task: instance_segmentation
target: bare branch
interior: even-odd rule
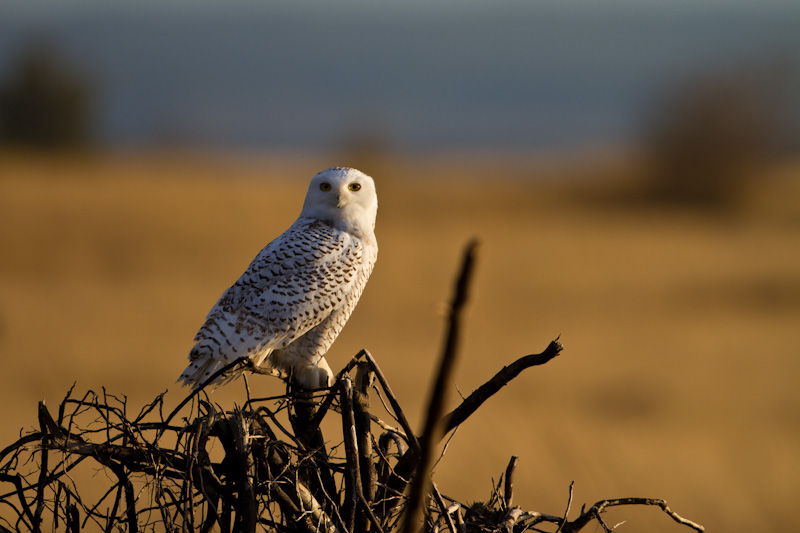
[[[213,403],[203,389],[228,372],[271,373],[243,359],[233,361],[189,393],[165,416],[165,391],[129,417],[126,397],[103,390],[73,397],[75,384],[68,390],[55,420],[42,402],[38,408],[38,428],[0,451],[0,531],[92,530],[136,532],[140,530],[247,532],[262,528],[281,532],[326,533],[385,532],[410,531],[422,525],[432,531],[446,526],[451,532],[490,531],[509,533],[538,529],[536,524],[549,523],[561,533],[574,533],[592,522],[611,532],[602,515],[610,506],[655,505],[680,524],[702,532],[703,527],[674,513],[663,500],[639,498],[601,500],[570,522],[568,518],[573,499],[572,484],[564,516],[528,511],[513,505],[517,456],[513,456],[485,502],[466,506],[442,495],[434,484],[429,495],[431,462],[438,447],[444,460],[447,444],[458,436],[456,431],[479,407],[526,368],[546,363],[562,351],[556,340],[543,352],[518,359],[464,399],[456,409],[443,417],[445,394],[456,359],[462,316],[475,257],[475,243],[468,244],[454,291],[439,370],[431,394],[421,436],[418,440],[376,359],[363,349],[340,372],[333,388],[305,392],[288,383],[286,394],[254,399],[246,385],[243,407],[225,408]],[[84,492],[82,476],[71,476],[79,464],[103,473],[92,480],[105,485]],[[370,412],[371,391],[378,395],[384,409],[400,428],[394,428]],[[340,424],[322,424],[326,415],[341,416]],[[424,500],[428,518],[419,522],[417,515]],[[356,367],[355,386],[350,375]],[[439,444],[446,432],[447,443]]]
[[[669,509],[665,500],[661,499],[643,498],[621,498],[615,499],[602,500],[596,503],[590,508],[581,514],[576,520],[566,523],[563,529],[564,533],[574,533],[581,529],[593,519],[599,519],[600,514],[604,512],[606,508],[616,506],[637,505],[658,506],[675,521],[690,528],[700,532],[705,531],[704,527],[692,521],[683,518]]]
[[[573,493],[574,481],[572,481],[569,486],[569,495],[567,505],[563,517],[559,526],[555,533],[560,533],[564,527],[567,522],[567,518],[568,518],[572,502],[573,497]],[[599,512],[597,516],[599,519]]]
[[[117,477],[121,487],[124,492],[126,504],[126,509],[125,514],[127,519],[128,531],[132,533],[138,533],[138,528],[137,515],[135,505],[136,500],[131,482],[123,466],[115,463],[109,463],[109,467]]]
[[[365,349],[361,351],[370,364],[388,399],[396,417],[405,432],[408,444],[412,449],[419,450],[419,444],[414,432],[408,422],[398,401],[376,361],[369,351]]]
[[[471,394],[453,411],[442,418],[443,434],[447,433],[462,423],[478,409],[483,403],[524,370],[533,366],[542,365],[559,355],[563,347],[556,339],[550,343],[544,351],[538,354],[527,355],[500,370],[494,377],[482,385]]]
[[[467,246],[464,252],[462,263],[449,313],[449,324],[439,368],[430,398],[421,439],[419,457],[405,512],[404,533],[411,533],[417,526],[419,511],[428,482],[428,472],[432,461],[435,445],[441,436],[441,426],[439,422],[444,408],[447,386],[455,366],[463,310],[468,297],[468,290],[474,266],[478,243],[473,239]]]
[[[515,469],[518,462],[518,456],[512,456],[506,469],[505,475],[504,498],[505,508],[510,509],[511,507],[513,495],[513,482]]]
[[[176,414],[190,401],[218,378],[237,366],[241,365],[245,365],[252,360],[247,356],[243,356],[233,361],[221,368],[204,381],[200,386],[193,389],[190,393],[168,416],[164,422],[169,423]]]
[[[432,491],[434,498],[434,500],[439,508],[441,516],[443,517],[451,533],[458,533],[458,532],[446,505],[438,488],[436,484],[432,482]]]
[[[343,506],[343,514],[348,531],[355,531],[355,521],[356,507],[360,490],[360,474],[358,453],[356,431],[353,412],[352,391],[352,382],[349,376],[345,375],[340,382],[341,388],[342,422],[347,464],[345,475],[345,490]]]
[[[360,496],[366,507],[359,515],[359,529],[367,529],[369,519],[367,510],[370,510],[376,494],[376,480],[377,476],[375,464],[373,460],[374,455],[370,413],[369,390],[374,374],[368,363],[360,363],[357,368],[355,387],[353,391],[353,415],[356,433],[360,481]]]

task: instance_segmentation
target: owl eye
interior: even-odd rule
[[[331,190],[331,184],[327,182],[324,182],[320,183],[320,190],[324,191],[328,191]]]
[[[358,191],[361,189],[361,185],[358,183],[351,183],[348,187],[349,190],[354,191]]]

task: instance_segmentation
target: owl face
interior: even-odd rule
[[[377,208],[377,198],[373,179],[360,171],[350,168],[335,167],[321,172],[312,178],[304,204],[302,216],[320,219],[329,222],[346,231],[352,231],[357,228],[374,230]]]

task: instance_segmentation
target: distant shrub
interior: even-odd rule
[[[93,93],[91,84],[87,78],[58,55],[52,46],[40,43],[22,51],[8,73],[0,81],[0,145],[38,149],[66,149],[87,146],[92,140],[92,102]]]
[[[729,208],[735,206],[743,194],[747,185],[774,153],[785,130],[781,113],[782,96],[786,85],[785,73],[774,69],[755,72],[713,73],[678,85],[659,104],[646,127],[645,140],[649,161],[650,197],[660,202],[711,208]]]

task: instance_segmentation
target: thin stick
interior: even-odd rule
[[[192,390],[190,394],[173,410],[165,420],[163,424],[168,424],[175,415],[193,398],[209,385],[214,382],[217,378],[221,376],[231,369],[250,360],[248,356],[243,356],[224,366],[213,374],[198,387]]]
[[[11,475],[3,473],[0,473],[0,481],[13,483],[16,489],[16,494],[20,502],[24,515],[24,517],[20,515],[19,519],[25,524],[25,517],[27,517],[31,525],[26,524],[32,530],[32,524],[35,524],[35,519],[26,500],[25,499],[21,476],[17,475]]]
[[[573,497],[573,492],[574,480],[570,483],[569,490],[569,495],[567,505],[564,514],[563,519],[562,519],[558,528],[555,533],[560,533],[564,527],[567,522],[568,515],[570,510]],[[597,516],[599,517],[599,513]]]
[[[414,450],[419,450],[420,445],[403,412],[393,392],[380,368],[372,355],[367,349],[362,350],[365,357],[369,362],[389,401],[396,417],[406,434],[406,437],[410,447]]]
[[[458,533],[458,532],[448,511],[447,507],[437,486],[435,483],[432,483],[432,491],[436,502],[441,514],[444,518],[451,532],[452,533]]]
[[[518,456],[512,456],[507,467],[505,475],[504,496],[504,501],[506,509],[510,509],[511,507],[513,495],[513,482],[515,469],[518,461]]]
[[[138,533],[138,526],[137,515],[135,505],[136,499],[134,493],[132,484],[127,474],[123,465],[111,462],[106,465],[110,468],[118,478],[120,486],[125,497],[127,523],[129,532],[134,533]],[[112,516],[112,520],[116,517]]]
[[[462,313],[467,300],[469,284],[473,270],[477,248],[477,241],[473,240],[466,247],[459,276],[456,283],[455,292],[450,308],[449,323],[439,369],[429,402],[424,427],[420,441],[420,454],[406,507],[403,533],[411,533],[417,526],[423,497],[429,481],[428,474],[436,444],[440,438],[440,419],[444,406],[447,384],[453,371],[456,359]]]
[[[544,364],[559,355],[563,346],[556,340],[550,342],[544,351],[538,354],[533,354],[522,357],[510,365],[504,367],[490,380],[482,385],[471,394],[456,408],[441,419],[443,435],[462,423],[478,409],[481,405],[524,370],[530,367]]]
[[[699,532],[706,531],[703,526],[692,521],[684,518],[669,509],[666,501],[662,499],[642,498],[618,498],[599,501],[573,521],[565,524],[562,531],[565,533],[574,533],[580,530],[593,519],[597,519],[604,510],[608,507],[627,505],[646,505],[659,507],[675,521]]]
[[[41,530],[41,518],[45,503],[44,498],[44,492],[47,484],[48,468],[48,442],[50,438],[48,434],[48,428],[40,415],[41,443],[42,445],[39,477],[37,485],[36,496],[37,505],[34,512],[33,533],[39,533]],[[40,414],[44,406],[44,402],[40,402],[39,406]]]

